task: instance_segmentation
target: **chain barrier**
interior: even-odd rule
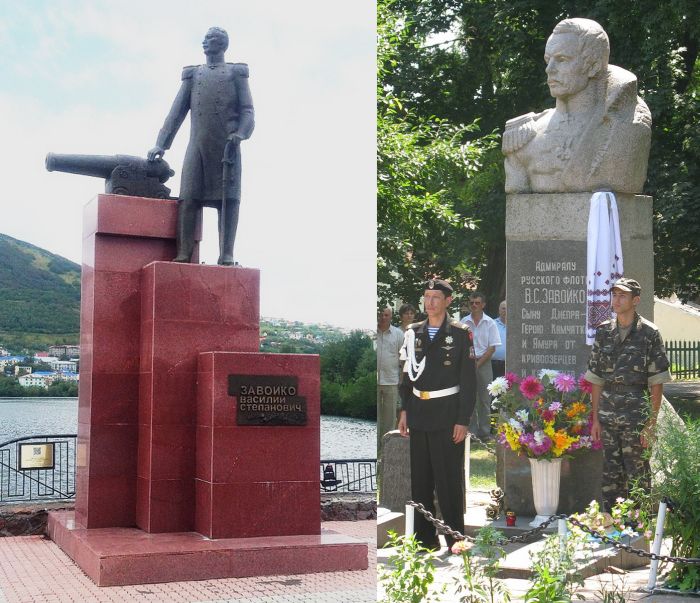
[[[439,533],[449,536],[457,540],[465,540],[472,543],[476,542],[475,538],[463,534],[458,531],[453,529],[445,523],[437,518],[425,508],[423,504],[408,500],[407,504],[418,510],[425,518],[430,523],[437,529]],[[502,545],[514,543],[524,543],[534,536],[540,536],[552,522],[561,519],[565,519],[567,515],[553,515],[537,527],[525,532],[521,534],[499,540],[497,544]]]
[[[659,555],[635,548],[628,544],[623,543],[603,533],[598,532],[579,521],[564,514],[560,514],[551,516],[536,528],[508,538],[504,538],[497,541],[500,546],[515,543],[523,543],[535,536],[540,536],[552,522],[562,519],[566,520],[592,536],[614,547],[643,558],[665,562],[693,565],[700,565],[700,558],[687,558]],[[477,540],[473,537],[467,536],[452,528],[437,518],[425,508],[423,504],[409,501],[408,505],[412,506],[424,516],[426,520],[434,526],[441,534],[450,536],[456,540],[464,540],[473,543]]]
[[[470,433],[469,437],[473,440],[477,442],[486,449],[486,451],[492,455],[496,456],[496,450],[490,446],[487,442],[478,437],[473,434]]]

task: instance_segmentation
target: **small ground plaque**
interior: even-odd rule
[[[297,395],[298,391],[298,378],[294,376],[260,375],[228,375],[228,394],[237,397],[236,420],[237,425],[280,426],[306,426],[307,420],[306,399]]]

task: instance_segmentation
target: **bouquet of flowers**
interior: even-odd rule
[[[496,379],[488,385],[489,393],[497,398],[493,401],[493,408],[499,411],[502,421],[499,426],[497,438],[498,442],[519,454],[530,458],[553,459],[578,449],[596,449],[601,447],[601,442],[594,442],[590,436],[591,420],[591,408],[589,400],[592,385],[581,376],[578,380],[568,373],[543,368],[536,376],[528,376],[522,379],[511,373]]]

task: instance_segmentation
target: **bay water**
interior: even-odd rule
[[[34,435],[69,434],[77,433],[78,398],[0,398],[0,444],[12,439]],[[345,417],[321,415],[321,459],[376,459],[376,422]]]

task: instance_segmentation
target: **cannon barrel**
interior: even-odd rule
[[[175,173],[163,159],[150,162],[143,158],[126,155],[93,155],[48,153],[46,157],[46,169],[51,172],[56,171],[109,179],[114,169],[119,166],[130,166],[137,169],[145,170],[146,176],[156,178],[163,184]]]

